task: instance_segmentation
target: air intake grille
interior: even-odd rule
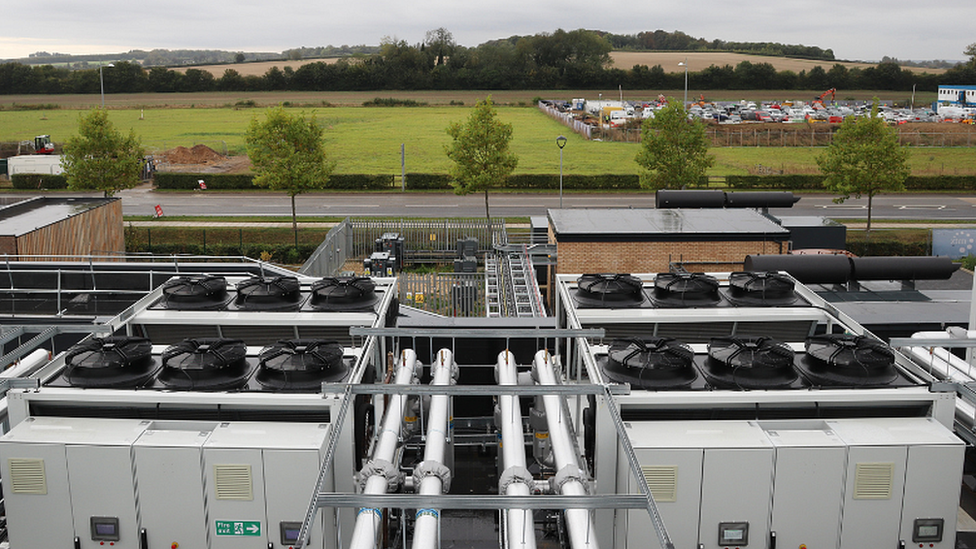
[[[871,499],[878,500],[891,499],[894,468],[894,463],[857,463],[856,468],[853,499]]]
[[[215,474],[215,486],[216,496],[218,500],[229,500],[248,501],[253,500],[251,465],[227,464],[218,464],[214,466]]]
[[[677,466],[641,466],[641,471],[647,483],[649,489],[653,497],[656,502],[675,502],[677,497]]]
[[[10,458],[8,461],[11,479],[12,493],[19,494],[46,495],[47,491],[45,469],[43,459],[30,458]]]

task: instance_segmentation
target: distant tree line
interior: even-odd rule
[[[104,70],[105,89],[111,93],[299,90],[312,91],[503,89],[610,89],[620,86],[630,89],[681,89],[684,85],[684,73],[666,71],[660,66],[636,65],[630,69],[610,68],[611,36],[584,30],[554,32],[492,41],[470,48],[457,45],[447,29],[430,30],[422,43],[413,45],[394,38],[385,38],[376,54],[340,58],[336,63],[312,62],[296,69],[272,67],[263,76],[245,76],[229,68],[219,78],[197,67],[182,72],[162,67],[147,69],[134,62],[118,61],[113,68]],[[838,63],[827,69],[816,67],[808,71],[777,71],[771,63],[744,61],[737,65],[711,66],[689,74],[689,88],[696,90],[747,89],[822,90],[833,88],[840,90],[866,89],[896,91],[935,90],[939,84],[976,85],[976,56],[967,63],[960,63],[943,74],[916,74],[890,61],[866,68],[850,68]],[[33,66],[14,62],[0,65],[0,94],[41,94],[98,93],[100,89],[98,69],[70,70],[49,65]],[[673,38],[677,33],[663,33]]]
[[[832,49],[824,49],[814,46],[792,45],[764,42],[730,42],[717,39],[709,41],[702,38],[694,38],[680,31],[671,32],[658,30],[642,32],[632,35],[619,35],[608,33],[603,34],[615,50],[652,51],[717,51],[749,53],[772,56],[778,56],[822,60],[835,60]]]

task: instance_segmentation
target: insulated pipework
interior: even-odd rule
[[[529,496],[534,479],[526,466],[525,447],[520,404],[520,399],[514,395],[498,395],[500,423],[498,427],[501,433],[501,443],[499,451],[503,469],[499,479],[499,493],[511,496]],[[526,509],[509,509],[505,511],[506,525],[506,549],[535,549],[536,545],[533,517],[533,513]],[[495,372],[498,385],[518,385],[515,358],[510,351],[506,350],[498,355]]]
[[[563,400],[557,395],[543,395],[542,398],[548,423],[550,443],[557,473],[551,480],[552,492],[568,496],[587,496],[586,475],[580,466],[571,435],[570,425],[571,419],[564,412]],[[565,509],[565,521],[573,549],[599,549],[592,516],[587,509]],[[533,363],[533,372],[540,385],[558,385],[549,352],[544,350],[536,353]]]
[[[365,464],[357,476],[361,493],[369,495],[380,495],[397,489],[400,482],[399,465],[393,464],[401,438],[401,431],[404,426],[404,416],[408,409],[408,396],[394,393],[390,398],[374,448],[371,460]],[[350,549],[373,549],[376,545],[383,514],[380,509],[363,507],[359,510],[350,545]],[[401,352],[393,384],[408,385],[417,381],[417,357],[413,350],[408,349]]]
[[[417,492],[421,495],[437,495],[449,493],[451,473],[446,464],[450,440],[449,431],[451,402],[449,395],[433,395],[430,400],[426,426],[426,438],[423,461],[414,469],[414,485],[418,487]],[[440,509],[417,509],[412,549],[434,549],[439,547],[438,531],[439,527]],[[431,367],[432,373],[431,386],[448,386],[456,381],[459,372],[450,350],[442,349],[437,354]]]

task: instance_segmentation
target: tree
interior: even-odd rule
[[[109,120],[107,111],[97,108],[80,117],[78,135],[68,139],[63,148],[62,163],[67,180],[68,188],[74,190],[101,190],[107,198],[119,190],[133,188],[141,182],[141,174],[145,163],[144,159],[145,151],[132,129],[127,136],[119,132]]]
[[[681,104],[672,98],[665,107],[656,112],[654,117],[645,120],[642,125],[641,134],[641,146],[635,160],[642,168],[640,178],[642,187],[651,189],[680,188],[699,185],[707,170],[714,162],[714,157],[707,153],[708,145],[704,124],[699,121],[689,121],[687,112]]]
[[[871,230],[871,213],[873,196],[886,191],[904,190],[904,180],[911,174],[908,164],[909,151],[901,146],[898,140],[897,130],[888,126],[877,114],[878,99],[876,98],[869,118],[847,117],[833,137],[831,143],[823,153],[817,156],[816,161],[822,173],[826,176],[823,183],[828,190],[843,195],[833,201],[842,203],[853,195],[858,198],[865,194],[868,199],[867,231]]]
[[[976,67],[976,42],[968,45],[963,53],[969,57],[969,64],[974,67]]]
[[[464,195],[483,190],[485,198],[486,217],[490,219],[488,196],[489,187],[501,185],[518,164],[518,156],[508,151],[513,131],[512,125],[499,121],[490,96],[478,102],[466,123],[455,122],[446,130],[454,141],[445,148],[448,158],[454,162],[451,172],[452,185],[456,194]]]
[[[323,129],[317,124],[314,116],[307,120],[304,115],[289,115],[282,106],[268,109],[264,122],[253,117],[245,134],[248,155],[255,173],[254,184],[287,193],[291,199],[293,226],[297,246],[297,221],[295,196],[308,191],[326,188],[336,162],[328,160],[322,139]]]

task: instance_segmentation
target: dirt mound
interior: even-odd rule
[[[189,148],[180,146],[162,153],[163,161],[169,164],[210,164],[218,162],[226,161],[227,157],[220,154],[205,145],[199,144]]]

